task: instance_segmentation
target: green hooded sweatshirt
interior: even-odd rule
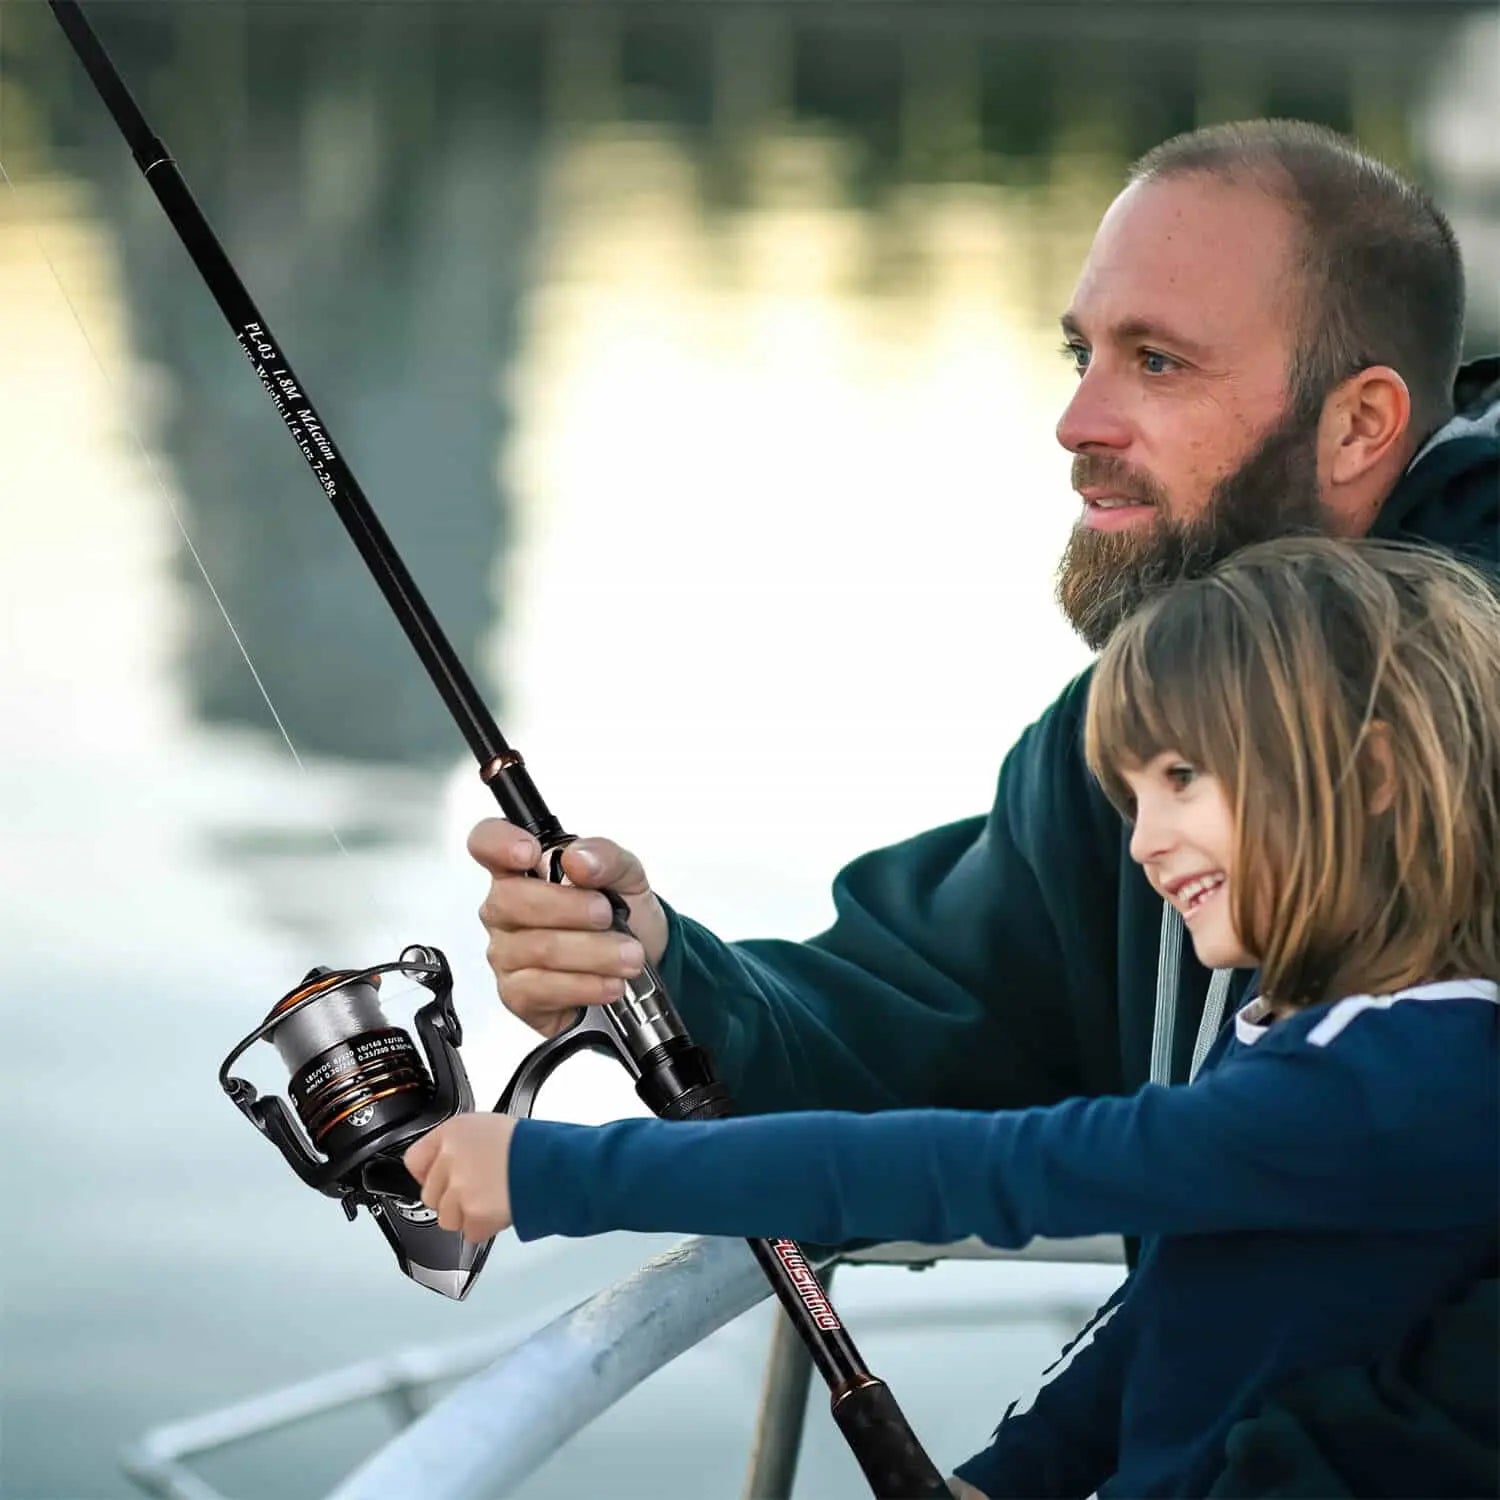
[[[1149,1080],[1185,1082],[1221,1019],[1246,1000],[1251,973],[1221,971],[1203,1023],[1211,979],[1127,852],[1128,833],[1086,768],[1081,737],[1090,673],[1085,670],[1019,739],[1002,766],[990,813],[945,826],[855,859],[834,880],[835,923],[813,940],[726,942],[672,910],[661,975],[693,1038],[712,1053],[741,1110],[937,1108],[1001,1110],[1051,1103],[1070,1096],[1128,1093]],[[1497,1494],[1496,1283],[1484,1281],[1461,1307],[1434,1325],[1418,1360],[1370,1371],[1342,1370],[1311,1378],[1235,1432],[1216,1495],[1248,1497],[1419,1493],[1391,1487],[1393,1453],[1419,1457],[1422,1495]],[[1461,372],[1456,416],[1418,454],[1380,512],[1371,534],[1437,546],[1500,573],[1500,360],[1486,359]]]

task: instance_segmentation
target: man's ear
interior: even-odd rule
[[[1390,366],[1373,366],[1363,369],[1336,387],[1325,401],[1318,432],[1320,478],[1332,489],[1357,483],[1376,468],[1407,462],[1410,432],[1411,398],[1404,379]]]

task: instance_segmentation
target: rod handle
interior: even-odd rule
[[[877,1500],[951,1500],[952,1492],[916,1439],[887,1384],[872,1376],[832,1396],[831,1411]]]

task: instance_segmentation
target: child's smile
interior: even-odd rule
[[[1142,767],[1121,770],[1135,805],[1130,851],[1155,889],[1182,914],[1200,961],[1210,967],[1247,967],[1255,965],[1234,928],[1229,876],[1234,860],[1235,829],[1232,808],[1220,780],[1175,751],[1163,751]]]
[[[1206,874],[1195,875],[1168,882],[1163,888],[1163,892],[1177,907],[1187,922],[1191,923],[1207,903],[1220,893],[1227,882],[1227,876],[1220,871]]]

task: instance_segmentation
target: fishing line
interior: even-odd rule
[[[53,280],[137,452],[144,463],[156,491],[172,519],[297,770],[310,782],[311,774],[269,692],[244,639],[191,536],[154,457],[144,441],[127,403],[121,396],[52,257],[34,224],[27,224],[30,236]],[[8,191],[19,223],[27,223],[20,210],[20,192],[0,157],[0,180]],[[332,823],[324,821],[323,826],[341,855],[352,857]]]

